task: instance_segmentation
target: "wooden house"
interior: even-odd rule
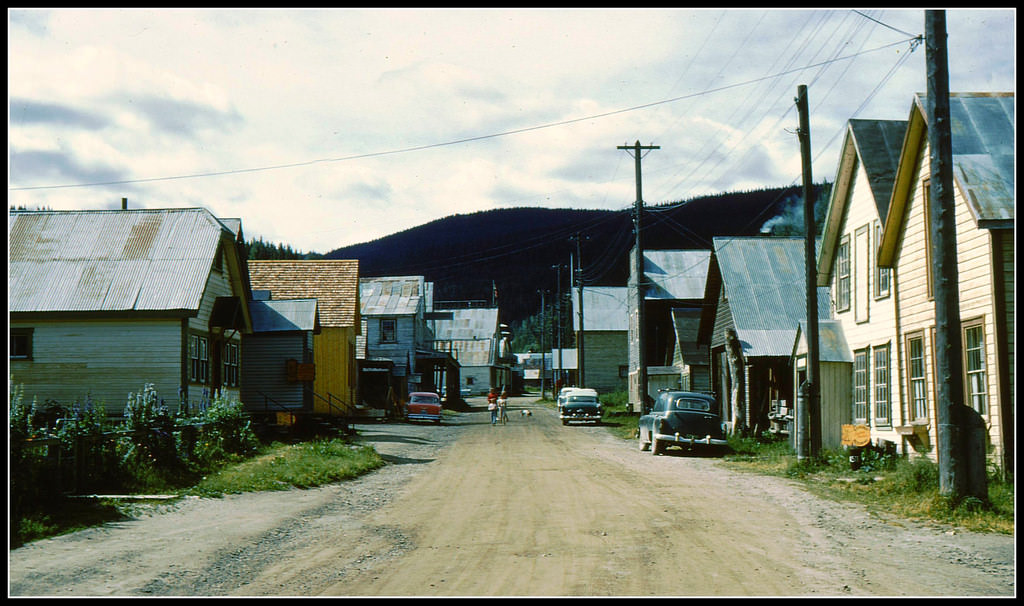
[[[23,385],[25,398],[67,406],[88,401],[102,404],[109,415],[121,415],[129,394],[137,392],[150,383],[170,412],[201,406],[217,395],[238,400],[241,381],[240,352],[243,335],[251,332],[249,285],[241,249],[244,243],[239,221],[223,222],[203,208],[156,210],[64,211],[11,211],[9,215],[9,258],[10,376],[13,383]]]
[[[949,95],[960,327],[963,348],[962,367],[965,403],[980,415],[987,427],[991,459],[1007,473],[1013,470],[1014,418],[1014,312],[1015,134],[1014,99],[1013,93],[953,93]],[[896,430],[905,431],[911,446],[937,457],[935,340],[934,265],[932,261],[930,208],[931,176],[926,98],[920,93],[913,100],[878,252],[878,265],[891,269],[897,320],[896,352],[903,419],[910,424]]]
[[[768,429],[768,415],[773,406],[794,407],[796,394],[793,380],[792,355],[799,322],[806,319],[806,288],[805,239],[801,237],[761,237],[717,237],[713,239],[714,251],[708,276],[707,309],[714,309],[714,317],[703,316],[703,322],[713,322],[711,331],[703,330],[711,355],[712,392],[722,404],[723,419],[730,427],[743,426],[759,431]],[[829,319],[831,306],[828,287],[817,290],[818,319]],[[840,405],[832,402],[822,402],[822,407]]]
[[[271,300],[316,299],[321,332],[313,335],[313,347],[312,366],[294,367],[295,379],[300,382],[312,375],[312,414],[335,417],[352,417],[357,398],[358,380],[356,358],[356,339],[360,329],[358,274],[359,266],[357,260],[249,260],[248,265],[253,290],[270,291]],[[290,373],[291,358],[279,359],[279,367]],[[264,406],[261,398],[254,402],[244,402],[248,406]]]
[[[852,424],[852,410],[849,405],[853,375],[852,371],[854,359],[839,320],[818,319],[818,374],[820,409],[821,448],[839,450],[842,446],[842,425]],[[799,450],[795,430],[797,409],[794,401],[786,401],[773,408],[769,414],[771,432],[787,435],[794,450]],[[806,321],[801,319],[792,354],[793,384],[797,390],[808,377],[807,364],[808,349]]]
[[[642,398],[639,382],[640,354],[639,307],[641,303],[637,286],[639,277],[634,272],[636,253],[636,248],[631,250],[630,274],[627,288],[629,322],[628,329],[628,391],[631,411],[638,412],[643,408],[643,403],[655,400],[659,388],[677,388],[681,386],[682,368],[673,365],[677,351],[677,334],[674,316],[676,310],[698,310],[703,306],[711,253],[707,250],[644,250],[644,255],[642,284],[643,288],[644,350],[648,377],[646,399]]]
[[[456,309],[434,310],[434,319],[431,323],[435,341],[435,349],[449,354],[458,365],[459,389],[467,389],[470,395],[486,394],[490,388],[511,388],[514,357],[508,349],[507,337],[499,320],[499,311],[497,307],[481,308],[466,307]]]
[[[894,443],[898,451],[904,450],[904,440],[896,429],[910,424],[899,404],[898,353],[901,349],[897,335],[896,296],[891,269],[878,265],[877,253],[886,220],[907,125],[906,121],[878,120],[849,120],[824,224],[817,268],[818,286],[831,286],[835,317],[851,350],[853,361],[849,378],[841,379],[849,388],[843,396],[848,401],[850,424],[868,426],[873,444]],[[836,386],[826,383],[822,372],[821,393],[836,393]]]
[[[627,389],[629,362],[628,351],[629,305],[626,287],[591,286],[583,288],[583,325],[584,367],[583,372],[587,386],[603,393],[623,391]],[[580,313],[572,313],[574,331],[580,333]]]
[[[254,291],[254,299],[250,303],[253,326],[252,334],[244,336],[241,365],[246,380],[242,383],[241,398],[249,412],[259,412],[272,416],[282,413],[310,412],[314,410],[314,380],[315,374],[314,337],[321,332],[316,299],[269,300],[269,291]]]

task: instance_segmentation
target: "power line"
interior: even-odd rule
[[[902,40],[859,53],[830,60],[740,82],[663,100],[597,114],[534,126],[449,141],[378,152],[374,152],[331,158],[324,158],[307,161],[257,167],[170,176],[85,183],[17,187],[9,187],[9,191],[21,191],[119,185],[222,176],[304,167],[324,163],[335,163],[421,151],[514,135],[618,115],[720,92],[749,85],[809,69],[852,58],[903,44],[907,40]]]

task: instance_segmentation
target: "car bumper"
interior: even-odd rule
[[[653,437],[663,442],[672,443],[679,445],[700,446],[724,446],[728,444],[727,440],[715,438],[708,436],[701,438],[682,436],[678,434],[670,434],[654,433]]]
[[[407,420],[422,420],[437,421],[441,420],[441,414],[416,413],[412,413],[407,415]]]
[[[600,421],[602,417],[600,414],[586,415],[574,415],[562,414],[559,419],[570,421]]]

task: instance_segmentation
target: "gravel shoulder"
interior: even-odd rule
[[[359,426],[359,440],[373,445],[389,464],[361,478],[314,489],[188,499],[142,510],[135,519],[32,543],[9,552],[9,596],[493,596],[1015,596],[1015,537],[945,530],[868,513],[862,506],[822,500],[788,480],[727,470],[716,459],[673,454],[654,457],[594,426],[562,427],[552,411],[526,398],[512,399],[510,424],[493,428],[483,407],[452,416],[440,425],[395,423]],[[701,574],[679,575],[681,562],[700,567]]]

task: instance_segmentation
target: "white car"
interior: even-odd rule
[[[568,394],[574,391],[579,388],[571,387],[563,387],[559,392],[556,399],[557,409],[560,415],[563,406],[567,400]]]

